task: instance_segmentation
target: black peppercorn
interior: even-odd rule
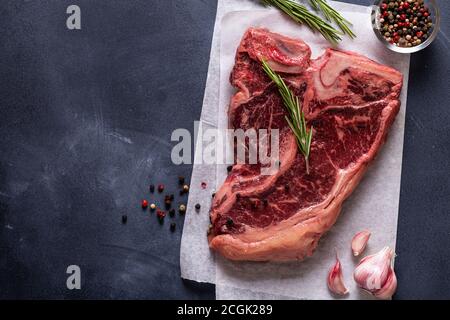
[[[170,231],[173,232],[175,231],[176,227],[175,221],[174,223],[173,221],[170,225]]]
[[[171,205],[172,202],[171,197],[170,195],[165,195],[164,202],[167,209],[169,209]]]
[[[173,208],[169,210],[169,214],[172,218],[175,214],[175,208],[174,210]]]
[[[227,172],[231,172],[231,171],[233,167],[233,165],[232,167],[231,165],[227,167]]]
[[[155,187],[152,183],[149,187],[150,192],[153,193],[155,189]]]
[[[195,208],[197,211],[200,210],[201,206],[198,202],[195,206]]]
[[[232,218],[228,217],[227,218],[226,223],[227,227],[232,227],[234,224],[234,222]]]
[[[179,184],[182,185],[185,183],[185,177],[183,176],[179,176],[178,179]]]
[[[122,215],[122,223],[125,224],[127,223],[127,215]]]

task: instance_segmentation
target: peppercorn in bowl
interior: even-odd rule
[[[402,53],[411,53],[419,51],[430,45],[437,35],[439,31],[440,19],[440,11],[435,0],[376,0],[372,8],[372,15],[371,15],[373,30],[382,43],[391,50]]]

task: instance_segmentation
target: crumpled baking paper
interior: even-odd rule
[[[326,278],[329,268],[334,264],[336,249],[339,254],[343,268],[344,278],[350,294],[340,299],[370,299],[371,297],[357,288],[351,273],[358,261],[351,255],[350,242],[355,233],[366,228],[373,232],[364,255],[371,254],[388,245],[395,248],[400,187],[404,127],[410,55],[391,52],[381,44],[372,31],[369,7],[360,6],[330,1],[331,5],[337,9],[353,23],[357,38],[353,40],[345,37],[338,48],[358,52],[381,63],[391,66],[404,74],[404,85],[401,97],[402,107],[389,134],[388,140],[368,170],[360,184],[345,203],[338,221],[327,234],[322,237],[313,256],[301,262],[280,263],[264,262],[231,262],[209,251],[206,235],[209,219],[207,210],[197,213],[194,208],[195,203],[200,203],[204,209],[211,206],[211,193],[220,187],[226,176],[226,165],[207,165],[199,163],[201,139],[197,139],[195,161],[191,181],[191,186],[181,245],[181,274],[183,278],[203,282],[216,283],[216,299],[330,299],[337,298],[330,293],[326,284]],[[319,56],[329,45],[320,35],[294,23],[276,10],[262,8],[257,1],[243,0],[219,0],[203,106],[200,123],[203,129],[227,127],[227,110],[230,97],[235,91],[229,83],[229,75],[234,62],[235,52],[246,29],[251,26],[268,28],[272,31],[304,40],[312,49],[313,58]],[[207,182],[207,189],[200,188],[201,182]]]

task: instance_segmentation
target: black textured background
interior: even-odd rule
[[[169,233],[169,218],[160,226],[153,214],[143,213],[139,206],[140,200],[148,195],[148,183],[165,183],[167,191],[176,192],[177,175],[190,176],[191,166],[174,166],[170,160],[170,134],[175,128],[184,127],[193,131],[193,123],[200,115],[216,9],[216,0],[184,0],[161,1],[144,0],[27,0],[1,0],[0,9],[0,298],[214,298],[214,287],[180,280],[179,257],[182,217],[176,216],[177,231]],[[450,173],[449,34],[450,2],[440,1],[443,17],[442,31],[432,47],[412,56],[408,100],[396,264],[399,281],[398,298],[450,298]],[[65,27],[66,9],[69,4],[78,4],[82,11],[82,31],[70,31]],[[82,290],[67,291],[65,270],[70,263],[80,265],[82,272]],[[128,223],[122,226],[121,217],[128,214]],[[369,5],[371,1],[354,1],[349,2]],[[176,196],[178,202],[187,200]]]

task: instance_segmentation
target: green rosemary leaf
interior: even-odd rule
[[[290,17],[295,21],[300,24],[304,24],[314,31],[317,31],[321,33],[323,37],[333,44],[337,44],[341,39],[342,32],[334,28],[331,24],[324,20],[320,17],[310,12],[306,7],[295,2],[291,0],[260,0],[263,4],[274,7],[278,9]],[[338,17],[341,15],[335,11]]]
[[[272,81],[276,84],[283,101],[283,103],[288,112],[289,116],[285,116],[286,120],[296,139],[297,144],[300,151],[303,155],[305,159],[306,171],[309,175],[309,159],[312,136],[312,127],[308,131],[306,120],[304,114],[301,109],[301,105],[298,96],[295,96],[293,92],[289,89],[284,80],[269,66],[265,60],[262,60],[262,68]]]
[[[353,25],[347,20],[337,11],[328,4],[326,0],[309,0],[311,7],[318,12],[322,12],[325,17],[327,21],[334,21],[338,25],[342,32],[352,38],[355,38],[356,36],[350,28]]]

